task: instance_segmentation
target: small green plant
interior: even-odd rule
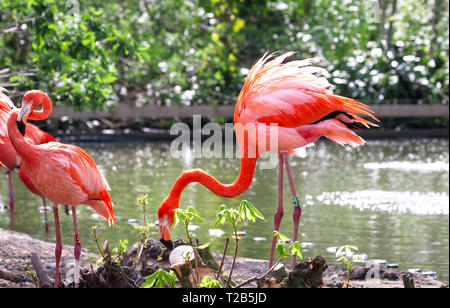
[[[97,226],[91,226],[91,229],[93,233],[93,237],[91,238],[90,239],[96,243],[98,249],[100,254],[101,254],[102,258],[100,259],[105,259],[107,257],[104,252],[103,249],[102,250],[99,243],[99,239],[97,233]]]
[[[193,245],[193,238],[190,232],[189,231],[189,226],[192,220],[196,219],[195,220],[201,223],[203,223],[203,219],[195,208],[191,206],[189,206],[185,209],[177,208],[174,212],[174,226],[176,226],[180,221],[184,223],[186,235],[190,244]]]
[[[36,279],[36,274],[31,266],[27,265],[25,265],[24,269],[28,275],[34,279],[35,277]]]
[[[201,279],[203,280],[198,284],[198,288],[222,288],[222,287],[219,281],[217,280],[212,279],[210,276],[205,276]]]
[[[145,282],[141,285],[141,288],[163,288],[167,285],[166,284],[170,285],[171,288],[174,288],[177,279],[175,274],[171,269],[170,272],[164,271],[166,270],[158,269],[157,271],[150,275],[145,278]]]
[[[113,248],[112,253],[120,255],[126,253],[128,250],[128,240],[126,239],[122,240],[119,240],[117,246]]]
[[[134,265],[135,267],[138,263],[145,245],[146,240],[151,237],[151,233],[153,229],[154,225],[155,224],[149,223],[147,223],[146,214],[148,203],[148,193],[137,198],[136,205],[143,210],[143,223],[144,224],[135,226],[135,230],[137,231],[138,243],[138,253],[136,254],[136,258],[134,261]]]
[[[128,240],[126,239],[122,240],[119,240],[117,246],[112,249],[112,253],[115,254],[114,261],[115,261],[120,265],[123,259],[124,254],[127,252],[128,252]]]
[[[227,221],[232,225],[233,229],[233,233],[231,236],[235,242],[235,250],[231,268],[228,279],[227,278],[226,288],[229,287],[233,270],[234,270],[235,262],[237,257],[238,249],[239,245],[238,244],[242,236],[238,234],[238,224],[246,219],[252,222],[256,222],[256,218],[264,219],[264,217],[250,202],[246,200],[242,200],[239,209],[229,208],[225,205],[220,206],[216,215],[216,221],[215,225],[223,224]]]
[[[288,253],[285,245],[289,240],[285,235],[277,231],[274,231],[274,236],[279,240],[276,246],[277,253],[278,253],[281,259],[285,259],[288,255]],[[297,241],[293,243],[287,248],[291,251],[291,256],[297,255],[302,261],[303,259],[300,245],[298,241]]]
[[[354,250],[358,251],[358,247],[349,245],[344,245],[340,247],[339,247],[337,251],[336,252],[336,257],[338,262],[342,262],[346,265],[347,269],[347,283],[346,281],[347,288],[350,284],[350,275],[354,264],[352,256],[353,254],[352,250]]]
[[[210,244],[206,244],[199,247],[195,247],[192,234],[189,231],[189,226],[191,221],[195,220],[200,223],[204,221],[197,210],[193,206],[189,206],[185,209],[177,208],[174,212],[174,225],[176,226],[180,221],[183,222],[189,245],[191,245],[193,249],[195,257],[195,267],[198,268],[198,253],[197,249],[202,249],[206,248]],[[194,271],[189,261],[185,262],[189,265],[189,269],[194,279],[194,283],[197,284],[199,279],[198,272],[196,271],[194,276]],[[190,260],[190,256],[186,256],[186,260]]]

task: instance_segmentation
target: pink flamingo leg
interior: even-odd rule
[[[53,209],[55,224],[56,238],[56,242],[55,255],[56,259],[55,280],[55,288],[59,288],[59,275],[60,263],[62,251],[62,244],[61,237],[59,220],[58,209],[58,205],[56,204],[52,204],[53,205]]]
[[[300,218],[302,213],[302,210],[300,204],[299,198],[297,194],[292,175],[289,163],[288,156],[286,153],[283,153],[284,157],[284,161],[291,191],[293,203],[294,203],[293,218],[294,229],[293,232],[293,242],[296,242],[298,239],[298,234]],[[292,266],[294,266],[296,262],[296,255],[294,255],[292,259]]]
[[[42,197],[44,212],[44,219],[45,225],[46,239],[47,243],[49,240],[49,225],[48,214],[46,205],[46,201],[45,197]]]
[[[280,153],[279,158],[279,177],[278,200],[278,205],[277,210],[274,216],[274,231],[279,231],[279,227],[284,213],[283,204],[283,177],[284,159],[282,155]],[[276,236],[273,236],[269,262],[269,268],[271,268],[273,264],[274,252],[276,244],[277,238]]]
[[[80,235],[78,229],[76,213],[76,207],[72,205],[72,212],[74,228],[74,243],[75,267],[74,278],[75,284],[75,288],[78,288],[79,282],[79,263],[81,252],[81,244]]]
[[[13,230],[14,230],[14,207],[15,199],[12,182],[12,171],[7,170],[9,171],[6,172],[8,179],[9,188],[10,200],[10,205],[9,203],[10,209],[10,229]]]

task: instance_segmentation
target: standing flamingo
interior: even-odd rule
[[[8,137],[0,135],[0,167],[3,165],[7,169],[6,174],[8,179],[10,199],[10,226],[11,230],[14,230],[14,212],[15,198],[12,183],[12,174],[19,164],[18,157],[16,152]],[[37,144],[41,144],[56,141],[56,139],[49,134],[41,130],[36,125],[29,124],[25,137],[30,143]],[[15,107],[9,97],[1,92],[4,89],[0,89],[0,125],[6,129],[6,122],[10,109],[14,109]],[[29,190],[37,195],[42,196],[36,189],[27,175],[24,168],[20,168],[18,173],[19,177]],[[48,241],[48,222],[45,198],[43,198],[44,216],[46,235]]]
[[[361,125],[367,127],[376,125],[360,117],[357,113],[378,120],[368,106],[354,100],[333,94],[327,89],[331,86],[325,78],[318,78],[313,74],[325,71],[321,68],[310,66],[311,60],[283,62],[294,53],[289,52],[277,57],[266,54],[254,64],[248,74],[238,98],[234,114],[235,131],[240,151],[241,167],[238,178],[231,184],[223,184],[201,169],[184,171],[175,182],[169,194],[162,202],[158,210],[160,240],[168,247],[172,246],[169,230],[174,222],[174,210],[179,207],[180,194],[189,183],[199,182],[218,196],[234,198],[248,189],[252,181],[258,157],[263,153],[269,151],[279,154],[279,174],[278,207],[274,217],[274,229],[278,232],[283,213],[283,165],[286,169],[294,206],[293,215],[293,242],[297,241],[299,223],[302,210],[294,184],[287,154],[295,154],[296,150],[309,144],[324,136],[340,144],[355,146],[364,144],[364,140],[354,133],[350,128],[357,128]],[[268,148],[257,141],[277,137],[277,148]],[[269,267],[273,264],[276,237],[274,235],[270,254]],[[296,259],[295,255],[291,261],[294,266]],[[257,129],[247,129],[250,125]]]
[[[75,287],[78,287],[79,279],[79,262],[81,251],[81,244],[76,215],[76,207],[81,204],[89,205],[99,214],[110,222],[116,223],[113,211],[113,203],[108,193],[109,185],[90,156],[82,149],[73,145],[68,145],[56,142],[39,145],[34,145],[27,142],[23,136],[27,125],[27,119],[36,120],[46,119],[51,112],[52,106],[50,98],[41,91],[34,90],[26,93],[22,100],[22,107],[19,112],[11,111],[7,123],[8,133],[12,144],[17,152],[22,158],[21,164],[38,191],[52,203],[55,223],[56,237],[56,247],[55,251],[56,263],[55,287],[59,287],[59,271],[62,248],[58,210],[58,204],[67,204],[72,206],[72,212],[74,228],[75,280]],[[42,105],[42,110],[36,111],[35,109]]]

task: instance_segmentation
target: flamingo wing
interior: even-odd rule
[[[26,164],[33,169],[28,174],[33,173],[33,178],[37,177],[37,180],[32,179],[39,191],[49,199],[57,203],[74,205],[83,204],[87,204],[94,208],[100,215],[109,220],[115,221],[113,210],[113,203],[107,191],[109,186],[104,177],[93,160],[86,151],[76,146],[63,144],[56,142],[52,142],[36,146],[41,154],[40,167],[38,170],[33,168],[32,160]]]
[[[333,94],[327,88],[331,86],[325,78],[313,75],[325,71],[322,68],[311,66],[311,60],[293,61],[283,63],[285,59],[294,53],[290,52],[270,60],[274,56],[266,54],[251,69],[239,96],[235,112],[235,122],[243,118],[266,124],[276,124],[281,127],[293,128],[314,123],[321,120],[340,116],[344,121],[359,122],[366,126],[370,125],[377,126],[356,114],[368,116],[377,121],[378,120],[368,106],[354,100]]]

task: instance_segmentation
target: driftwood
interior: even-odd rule
[[[309,258],[304,262],[297,263],[292,271],[290,272],[288,277],[282,284],[283,287],[294,288],[315,288],[319,287],[323,285],[322,277],[324,272],[328,267],[324,258],[319,255],[313,259]]]
[[[416,288],[414,282],[414,281],[411,277],[405,274],[401,276],[403,282],[404,288]]]
[[[0,268],[0,279],[8,280],[16,283],[25,282],[29,280],[30,279],[27,279],[25,275],[21,273],[15,273],[6,269]]]
[[[50,288],[53,286],[53,282],[48,276],[41,262],[40,258],[37,253],[33,253],[32,258],[31,256],[31,261],[35,271],[37,278],[38,287],[41,288]]]

